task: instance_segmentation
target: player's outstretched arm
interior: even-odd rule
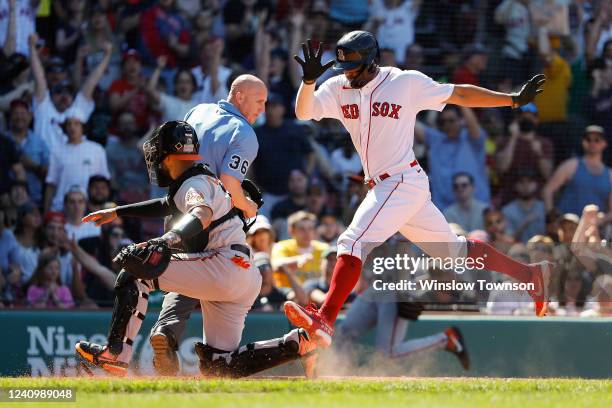
[[[471,85],[455,85],[452,95],[444,102],[467,107],[499,107],[508,106],[515,108],[525,105],[533,101],[537,94],[542,93],[542,87],[545,82],[546,78],[543,74],[538,74],[533,77],[523,85],[520,91],[512,94],[493,91],[485,88]]]
[[[99,226],[111,222],[118,217],[156,218],[164,217],[171,214],[171,208],[165,197],[146,201],[124,205],[113,208],[97,211],[89,214],[82,218],[82,222],[95,222],[97,226]]]

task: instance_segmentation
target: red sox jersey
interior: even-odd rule
[[[417,71],[405,71],[392,67],[381,67],[376,77],[361,89],[354,89],[350,87],[348,79],[343,75],[336,76],[324,82],[315,93],[312,115],[312,119],[332,118],[340,120],[348,131],[361,160],[365,175],[367,179],[386,173],[392,175],[402,173],[410,168],[410,163],[414,161],[413,145],[416,116],[422,110],[434,110],[441,111],[445,105],[444,101],[450,97],[454,88],[454,84],[440,84],[429,77]]]

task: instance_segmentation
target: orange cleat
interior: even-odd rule
[[[529,283],[534,283],[534,290],[529,290],[528,293],[533,298],[535,306],[535,312],[536,316],[541,317],[545,316],[548,312],[548,307],[549,293],[548,288],[551,276],[551,272],[554,265],[552,262],[544,261],[539,263],[529,265],[532,272],[531,280]]]
[[[451,327],[447,329],[446,328],[445,333],[447,337],[447,344],[445,350],[450,352],[454,354],[459,360],[462,366],[466,370],[468,370],[470,366],[470,361],[466,346],[461,331],[456,327]]]
[[[109,351],[106,346],[102,346],[97,344],[84,341],[80,341],[75,346],[77,354],[81,361],[80,362],[85,371],[90,375],[94,375],[93,374],[89,366],[101,368],[108,373],[115,376],[125,376],[127,373],[128,364],[123,362],[118,361],[116,356]]]
[[[318,354],[317,350],[318,348],[317,344],[308,337],[308,333],[303,329],[298,329],[299,347],[298,352],[306,378],[313,379],[318,377]]]
[[[291,324],[297,327],[304,329],[307,333],[310,340],[315,342],[320,347],[328,347],[332,344],[333,326],[326,321],[324,317],[320,315],[317,309],[312,305],[310,305],[305,308],[292,301],[287,301],[284,305],[284,311]]]

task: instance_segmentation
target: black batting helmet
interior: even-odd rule
[[[356,30],[348,33],[341,37],[337,43],[336,48],[336,61],[333,67],[334,70],[339,70],[343,71],[350,70],[363,66],[370,66],[373,62],[377,62],[379,58],[379,47],[376,38],[372,33],[366,31]]]
[[[180,160],[200,160],[199,149],[200,145],[195,131],[191,125],[184,121],[169,121],[156,128],[149,138],[143,145],[143,151],[149,176],[151,182],[162,187],[169,185],[170,181],[167,171],[161,167],[161,164],[166,157],[172,155],[173,158]]]

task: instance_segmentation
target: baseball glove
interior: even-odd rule
[[[136,244],[132,244],[123,248],[113,261],[123,269],[138,279],[148,280],[157,278],[166,270],[171,258],[171,251],[169,246],[164,240],[154,239],[147,242],[146,246]]]
[[[418,302],[397,302],[397,312],[399,317],[406,319],[413,320],[417,320],[420,315],[424,309],[423,303]]]
[[[251,200],[257,204],[258,208],[261,208],[264,203],[263,200],[263,194],[259,187],[252,181],[246,178],[241,183],[242,188],[247,194]]]

